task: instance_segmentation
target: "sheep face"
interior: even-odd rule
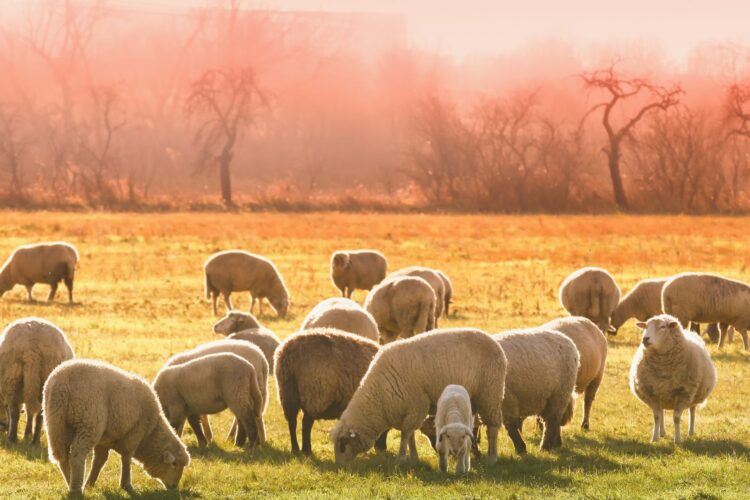
[[[254,328],[260,328],[260,325],[256,318],[251,314],[237,311],[231,311],[214,324],[213,331],[217,334],[228,336],[233,333],[247,329]]]
[[[471,429],[465,425],[457,423],[455,424],[449,424],[443,427],[438,435],[436,445],[436,450],[441,454],[448,454],[456,458],[463,456],[471,450],[473,437]]]
[[[161,462],[155,463],[144,464],[144,467],[149,475],[157,479],[168,489],[176,489],[180,481],[185,467],[189,465],[190,459],[189,454],[183,449],[177,450],[166,450],[162,453]]]
[[[273,299],[273,300],[269,299],[271,304],[281,318],[285,317],[288,311],[290,301],[288,296],[281,296],[283,297]]]
[[[351,263],[349,255],[344,253],[335,253],[332,258],[332,270],[334,274],[338,274],[343,272],[351,266]]]
[[[355,458],[357,454],[365,452],[369,449],[360,435],[354,430],[346,429],[342,428],[337,432],[332,433],[332,439],[334,446],[335,462],[341,464],[350,462]]]
[[[637,326],[644,329],[642,339],[642,343],[645,349],[657,352],[667,350],[682,333],[680,325],[677,319],[671,316],[665,315],[650,318],[647,323],[639,322]]]

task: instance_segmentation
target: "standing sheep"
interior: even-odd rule
[[[120,487],[134,495],[131,480],[131,459],[141,462],[148,475],[158,479],[169,489],[177,488],[184,469],[190,462],[189,454],[166,420],[156,395],[148,383],[140,377],[102,362],[78,359],[65,362],[53,371],[44,386],[44,407],[50,459],[59,466],[71,493],[82,494],[86,456],[93,451],[94,455],[86,486],[94,486],[111,448],[121,455],[122,462]]]
[[[526,453],[526,444],[520,434],[524,418],[535,415],[540,417],[545,426],[540,449],[549,450],[562,446],[561,427],[571,420],[574,410],[575,401],[573,393],[580,364],[578,351],[575,345],[569,338],[555,331],[542,329],[529,329],[504,332],[493,336],[507,356],[507,372],[505,382],[505,396],[502,403],[502,412],[503,422],[518,454]]]
[[[682,273],[671,278],[664,286],[662,293],[662,307],[664,312],[677,318],[685,328],[689,322],[700,323],[719,323],[720,327],[719,347],[723,347],[727,337],[727,331],[730,326],[741,334],[745,350],[750,350],[747,331],[750,326],[750,285],[718,275],[705,273]]]
[[[35,283],[49,284],[51,288],[48,297],[48,301],[53,301],[60,281],[64,282],[68,292],[69,303],[73,303],[73,288],[75,271],[79,257],[78,252],[75,247],[65,242],[52,242],[20,246],[16,248],[0,270],[0,297],[6,292],[10,290],[18,283],[26,287],[28,300],[33,302],[32,289]]]
[[[311,430],[316,419],[338,419],[351,400],[378,349],[378,344],[368,339],[331,328],[316,328],[309,330],[303,330],[287,339],[276,352],[275,371],[279,398],[289,429],[292,452],[299,453],[300,449],[297,439],[297,417],[300,409],[303,413],[302,426],[302,454],[311,455]],[[384,449],[384,442],[379,446]]]
[[[355,251],[338,251],[333,253],[331,259],[331,279],[335,286],[341,291],[342,297],[350,298],[355,289],[370,290],[385,278],[387,271],[387,259],[380,253],[373,250],[357,250]]]
[[[337,463],[351,461],[356,455],[367,451],[379,436],[391,428],[399,429],[401,433],[399,459],[406,459],[407,444],[410,448],[412,460],[418,460],[414,431],[419,429],[428,414],[435,414],[438,400],[444,388],[451,383],[464,386],[470,396],[473,410],[478,413],[488,428],[488,459],[491,464],[497,462],[497,434],[502,421],[501,409],[505,384],[506,358],[498,343],[482,331],[474,329],[446,329],[394,342],[380,349],[347,407],[330,435]]]
[[[577,375],[575,390],[578,394],[584,394],[584,411],[581,429],[588,430],[590,426],[589,419],[592,405],[604,374],[608,350],[607,339],[594,323],[583,317],[566,317],[551,321],[541,326],[540,329],[557,331],[571,339],[578,350],[580,358],[580,368]]]
[[[216,334],[227,336],[230,339],[247,341],[259,347],[265,356],[269,366],[269,370],[273,370],[274,356],[275,350],[280,345],[280,340],[276,334],[268,328],[262,327],[255,317],[251,314],[237,311],[231,311],[214,325],[213,329]]]
[[[446,318],[449,314],[449,307],[452,302],[453,292],[453,287],[452,283],[450,279],[446,274],[439,270],[435,270],[442,280],[444,285],[444,314]]]
[[[438,401],[435,417],[435,429],[437,437],[436,448],[439,455],[439,467],[442,472],[447,472],[448,455],[453,456],[457,459],[456,474],[470,472],[470,453],[473,442],[473,434],[472,429],[474,418],[471,408],[471,404],[469,395],[465,388],[459,385],[448,385],[443,391]]]
[[[259,387],[255,369],[244,359],[232,353],[218,353],[204,356],[183,364],[166,367],[159,371],[153,383],[153,387],[164,410],[165,416],[175,430],[181,429],[187,419],[194,429],[199,429],[198,416],[218,413],[229,408],[235,416],[236,421],[243,432],[237,432],[234,443],[241,447],[244,441],[241,436],[249,436],[249,446],[265,443],[265,430],[263,420],[264,400]],[[200,444],[205,446],[205,439]]]
[[[32,431],[32,422],[34,423],[32,442],[38,445],[43,421],[42,408],[42,396],[43,386],[50,373],[60,364],[74,357],[74,353],[63,332],[53,324],[43,319],[30,317],[17,320],[7,326],[0,337],[0,401],[4,401],[8,425],[8,441],[16,442],[21,405],[25,405],[27,422],[24,437],[28,438]]]
[[[582,316],[591,320],[604,332],[609,331],[610,318],[620,299],[620,290],[612,276],[604,269],[593,267],[587,267],[578,270],[568,276],[561,285],[559,292],[560,303],[569,314],[576,316]]]
[[[415,277],[400,277],[385,281],[371,290],[366,299],[364,307],[372,315],[378,326],[380,343],[384,345],[400,337],[405,338],[433,329],[435,324],[435,312],[436,298],[432,288],[424,279]]]
[[[235,250],[219,252],[213,255],[205,262],[204,266],[206,298],[212,300],[213,313],[217,316],[217,300],[220,292],[229,311],[233,309],[230,298],[231,293],[235,291],[248,291],[252,299],[250,312],[253,311],[256,300],[259,301],[260,315],[263,315],[263,298],[267,299],[280,317],[284,317],[288,310],[290,300],[288,291],[277,269],[271,261],[263,257],[243,251]]]
[[[647,323],[638,323],[639,328],[645,328],[642,341],[633,359],[630,372],[630,387],[634,395],[652,409],[654,420],[652,443],[666,435],[664,424],[664,410],[674,410],[674,443],[681,443],[680,423],[682,412],[689,408],[689,437],[695,434],[696,408],[704,403],[714,388],[716,381],[716,373],[708,352],[702,339],[693,332],[683,330],[676,317],[664,314],[650,319]]]
[[[442,317],[445,301],[445,285],[443,280],[437,271],[425,267],[415,266],[404,268],[390,274],[386,279],[386,281],[401,277],[415,277],[424,279],[432,288],[435,295],[435,318],[434,327],[438,328],[438,318]]]
[[[358,304],[350,299],[337,297],[327,299],[321,302],[313,308],[303,321],[300,330],[329,327],[348,332],[376,341],[378,340],[378,326],[371,314]]]

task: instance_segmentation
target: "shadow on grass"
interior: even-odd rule
[[[200,493],[193,491],[190,487],[184,488],[179,488],[175,490],[167,490],[163,488],[157,488],[141,490],[136,487],[135,495],[131,495],[119,488],[108,488],[101,491],[101,496],[106,499],[147,499],[185,499],[204,498]]]
[[[45,447],[41,445],[33,445],[30,439],[25,440],[20,438],[16,443],[9,443],[3,435],[2,442],[2,448],[6,451],[18,457],[31,461],[47,461],[47,451]]]
[[[28,306],[50,308],[55,308],[63,310],[66,309],[78,308],[83,307],[83,303],[79,302],[68,303],[67,301],[62,301],[56,300],[52,302],[45,300],[40,300],[34,299],[32,302],[25,299],[5,299],[4,302],[21,306]]]
[[[629,455],[653,457],[659,457],[672,455],[680,448],[697,455],[712,457],[728,455],[750,455],[750,448],[744,443],[737,441],[725,439],[717,440],[706,440],[699,437],[686,437],[681,445],[673,445],[672,440],[673,436],[668,434],[657,443],[651,443],[649,435],[644,435],[644,439],[605,437],[600,440],[591,439],[584,436],[574,436],[568,440],[576,446],[589,449],[604,448],[611,454],[618,455]]]
[[[233,445],[226,445],[228,449],[223,448],[213,442],[206,447],[190,446],[189,451],[192,457],[207,461],[215,461],[241,463],[246,463],[250,464],[257,463],[275,465],[285,464],[296,459],[294,455],[290,453],[266,444],[252,449],[240,448]]]

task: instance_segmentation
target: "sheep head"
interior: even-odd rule
[[[648,322],[641,322],[637,323],[638,327],[643,329],[642,344],[645,349],[657,352],[668,350],[679,338],[683,336],[681,325],[675,317],[664,314],[649,319]]]
[[[454,423],[443,426],[438,435],[435,448],[439,453],[443,454],[447,453],[454,457],[458,457],[470,451],[472,446],[473,438],[472,430],[466,425],[459,423]]]

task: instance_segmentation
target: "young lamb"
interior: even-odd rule
[[[79,257],[78,252],[75,247],[65,242],[52,242],[20,246],[16,248],[0,270],[0,298],[6,292],[10,290],[17,284],[23,285],[27,291],[27,299],[33,302],[32,289],[35,283],[49,284],[51,288],[47,301],[54,301],[60,280],[64,282],[68,292],[69,303],[73,303],[73,287],[75,271]]]
[[[94,455],[86,486],[94,486],[111,448],[121,455],[122,462],[120,487],[134,495],[131,480],[131,459],[141,462],[148,475],[158,479],[169,489],[177,488],[184,469],[190,462],[189,454],[166,420],[156,396],[150,385],[140,377],[99,361],[77,359],[68,361],[58,366],[46,381],[44,388],[44,408],[50,460],[57,464],[72,494],[82,494],[86,456],[93,451]]]
[[[727,337],[727,331],[730,326],[741,334],[745,350],[750,350],[747,331],[750,326],[750,286],[743,282],[708,273],[682,273],[671,278],[664,286],[662,293],[662,307],[664,312],[677,318],[685,328],[689,322],[702,323],[719,323],[720,327],[719,347],[723,347]]]
[[[435,270],[442,280],[444,285],[444,315],[447,317],[449,314],[449,308],[452,301],[453,291],[453,287],[452,283],[450,279],[446,274],[439,270]]]
[[[435,309],[436,299],[432,288],[424,279],[415,277],[400,277],[387,280],[373,288],[368,295],[364,307],[370,313],[377,323],[379,332],[379,342],[384,345],[400,337],[405,338],[433,329],[435,324]]]
[[[333,253],[331,259],[331,278],[335,286],[341,291],[342,297],[350,298],[355,289],[370,290],[385,278],[387,270],[387,259],[380,253],[373,250],[359,250],[355,251],[338,251]]]
[[[297,417],[300,409],[303,413],[302,426],[302,454],[311,455],[311,431],[315,420],[339,418],[351,399],[379,348],[378,344],[366,338],[331,328],[316,328],[298,332],[282,343],[276,353],[275,370],[279,399],[288,423],[292,452],[299,453],[300,449],[297,439]],[[382,441],[379,448],[384,449]]]
[[[216,414],[228,408],[232,411],[239,426],[248,438],[251,447],[265,442],[265,429],[263,421],[264,401],[253,365],[235,354],[227,352],[207,355],[179,365],[168,366],[159,371],[153,383],[153,387],[163,407],[165,416],[175,430],[180,429],[187,419],[193,428],[198,428],[198,415]],[[244,440],[240,440],[240,431],[234,439],[237,446],[242,446]]]
[[[505,380],[505,396],[502,402],[502,416],[504,425],[518,454],[526,453],[526,445],[521,435],[522,422],[525,418],[531,416],[540,416],[544,426],[544,430],[541,447],[544,451],[558,448],[562,445],[561,426],[566,425],[572,418],[575,401],[573,393],[580,364],[578,351],[574,343],[567,337],[556,331],[540,329],[529,329],[504,332],[493,336],[504,352],[507,358],[507,372]]]
[[[333,328],[358,335],[376,341],[378,340],[378,326],[371,314],[366,311],[362,306],[348,298],[336,298],[328,298],[316,305],[310,312],[303,321],[300,329],[305,330],[313,328],[322,328],[326,327]]]
[[[590,427],[589,419],[592,405],[604,374],[608,350],[607,339],[595,324],[586,318],[582,317],[566,317],[551,321],[541,326],[540,329],[557,331],[571,339],[578,350],[580,358],[580,367],[576,380],[575,391],[579,394],[584,394],[584,412],[581,428],[587,431]]]
[[[259,301],[259,315],[263,315],[263,298],[267,299],[280,317],[284,317],[287,312],[290,300],[289,293],[279,272],[271,261],[263,257],[239,250],[219,252],[213,255],[205,262],[204,266],[206,298],[212,300],[213,314],[217,315],[217,297],[221,293],[228,311],[233,309],[230,298],[231,293],[235,291],[248,291],[252,299],[250,311],[252,313],[256,300]]]
[[[470,397],[465,388],[459,385],[450,384],[444,389],[437,403],[435,418],[435,428],[437,437],[436,448],[439,455],[439,467],[442,472],[447,472],[449,454],[457,459],[456,474],[470,472],[470,453],[473,442],[473,434],[472,429],[474,418],[472,413]]]
[[[696,409],[706,401],[716,384],[716,372],[703,340],[693,332],[682,329],[677,318],[664,314],[650,319],[647,323],[638,323],[639,328],[644,328],[642,341],[633,359],[630,372],[630,387],[634,395],[652,409],[654,420],[652,443],[666,435],[664,424],[664,410],[673,410],[674,430],[674,443],[681,443],[680,423],[682,412],[689,408],[689,437],[695,434]]]
[[[0,336],[0,401],[4,402],[7,418],[8,432],[7,441],[16,442],[21,405],[26,407],[26,429],[23,438],[27,438],[33,433],[32,443],[39,444],[43,420],[42,407],[42,398],[43,386],[50,373],[60,364],[74,357],[74,353],[63,332],[53,324],[43,319],[31,317],[17,320],[8,325]]]
[[[280,345],[280,340],[274,332],[260,325],[258,321],[252,314],[238,311],[232,311],[228,313],[214,325],[213,329],[216,334],[223,335],[230,339],[247,341],[259,347],[265,356],[270,370],[273,370],[274,355],[276,348]]]
[[[381,435],[392,427],[401,431],[400,460],[406,459],[407,445],[411,450],[411,460],[418,460],[414,431],[419,429],[428,414],[436,414],[438,399],[448,384],[462,384],[470,395],[472,406],[488,427],[488,460],[491,464],[497,462],[497,434],[502,421],[501,410],[505,385],[506,359],[501,346],[484,332],[474,329],[448,329],[435,331],[390,343],[380,349],[351,400],[330,435],[337,463],[351,461],[357,454],[366,452]],[[460,363],[455,360],[470,360]]]
[[[442,315],[445,302],[445,285],[443,280],[437,271],[429,268],[417,266],[406,267],[390,274],[386,279],[386,281],[401,277],[415,277],[424,279],[432,288],[435,295],[435,318],[434,327],[438,328],[438,320]]]
[[[576,316],[582,316],[591,320],[604,332],[609,331],[610,318],[620,299],[620,290],[612,276],[604,269],[593,267],[587,267],[578,270],[568,276],[561,285],[559,292],[560,303],[569,314]]]

